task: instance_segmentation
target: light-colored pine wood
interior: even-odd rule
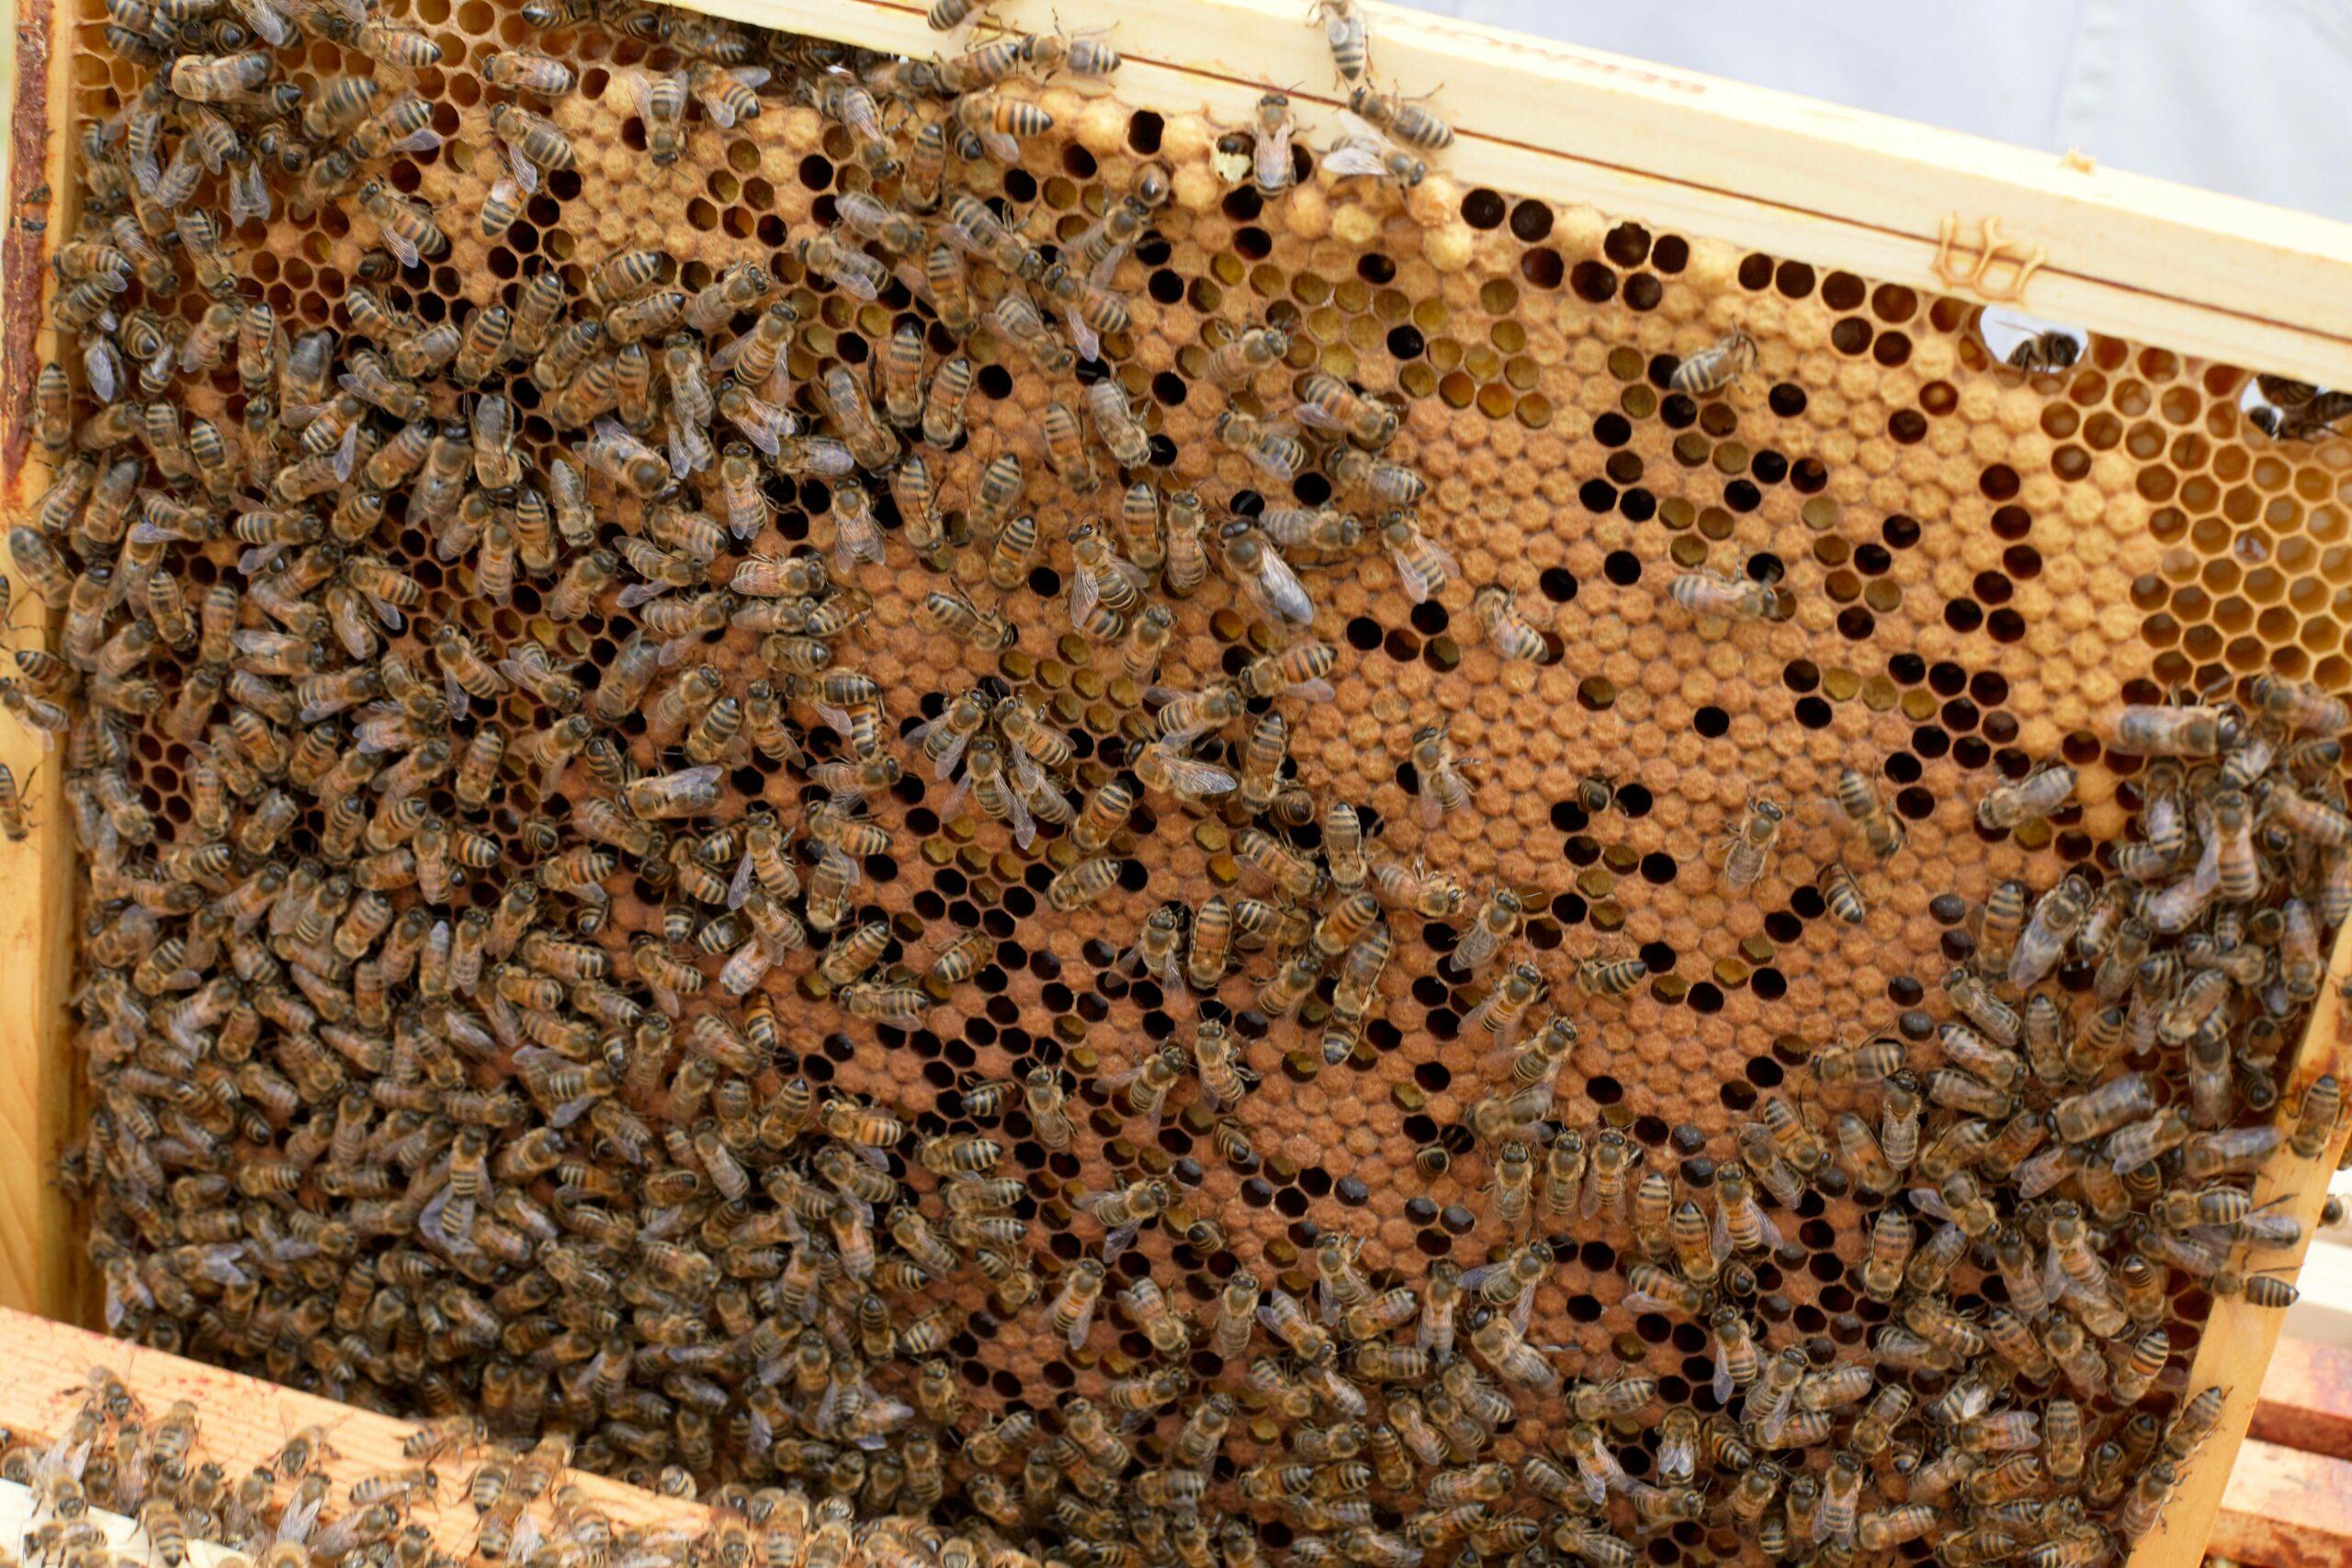
[[[340,1494],[356,1479],[413,1466],[401,1448],[416,1426],[11,1310],[0,1310],[0,1426],[46,1434],[60,1430],[81,1404],[81,1386],[96,1365],[109,1367],[151,1412],[161,1413],[175,1401],[187,1400],[199,1410],[199,1450],[235,1476],[268,1461],[293,1434],[313,1425],[327,1428],[333,1452],[322,1466]],[[699,1532],[707,1524],[708,1509],[595,1476],[572,1473],[585,1501],[620,1528]],[[442,1550],[463,1561],[471,1555],[475,1518],[470,1507],[453,1506],[416,1513]],[[466,1467],[451,1460],[443,1494],[462,1484]]]
[[[2131,1559],[2130,1568],[2192,1568],[2199,1562],[2231,1483],[2231,1461],[2245,1444],[2285,1314],[2247,1305],[2241,1297],[2216,1299],[2186,1386],[2193,1393],[2216,1384],[2228,1390],[2222,1416],[2199,1456],[2188,1467],[2159,1528],[2144,1540]],[[2352,921],[2338,932],[2328,971],[2282,1100],[2281,1122],[2291,1130],[2303,1093],[2322,1074],[2334,1073],[2341,1082],[2352,1064],[2352,1018],[2347,1020],[2340,989],[2352,972]],[[2341,1120],[2314,1159],[2301,1159],[2285,1148],[2256,1179],[2252,1197],[2258,1205],[2277,1200],[2278,1212],[2293,1214],[2304,1226],[2302,1243],[2291,1249],[2264,1253],[2251,1261],[2257,1267],[2279,1269],[2290,1279],[2300,1265],[2352,1124]],[[2346,1540],[2335,1562],[2352,1561],[2352,1540]]]
[[[2008,238],[2048,253],[2025,300],[2034,313],[2150,344],[2334,385],[2352,385],[2352,226],[1929,127],[1394,6],[1367,3],[1374,67],[1383,85],[1429,100],[1458,130],[1457,143],[1431,161],[1460,185],[1563,201],[1935,292],[1949,291],[1933,270],[1939,233],[1948,217],[1968,236],[1989,216]],[[1204,107],[1221,123],[1241,126],[1261,91],[1286,90],[1311,146],[1328,141],[1342,95],[1304,0],[1099,0],[1061,18],[1072,28],[1116,22],[1110,38],[1125,57],[1117,89],[1135,103],[1173,110]],[[928,0],[686,0],[710,14],[927,57],[947,41],[923,21]],[[1057,0],[1001,0],[989,15],[1017,29],[1053,28]]]
[[[86,1297],[75,1217],[54,1180],[58,1156],[74,1126],[74,1069],[66,1019],[72,959],[74,855],[62,800],[63,769],[37,736],[12,718],[0,715],[0,761],[11,769],[37,824],[27,842],[0,842],[0,1305],[75,1315]],[[0,0],[9,54],[8,149],[0,164],[6,169],[7,283],[16,285],[19,267],[42,267],[47,246],[72,230],[78,216],[77,189],[68,160],[72,138],[64,109],[71,95],[71,0]],[[50,478],[35,449],[20,472],[0,476],[0,518],[13,525],[37,502]],[[9,644],[35,637],[44,612],[11,563],[7,569],[17,609]],[[17,66],[40,59],[46,66],[46,93],[37,107],[17,81]],[[43,210],[26,181],[28,169],[47,189],[45,231],[26,229],[23,221]],[[60,347],[44,322],[37,341],[39,359],[53,358]],[[0,376],[28,382],[36,365],[0,364]],[[43,131],[43,155],[37,169],[29,163],[29,136]],[[45,129],[18,119],[38,107],[46,109]],[[44,56],[20,25],[49,42]],[[21,287],[7,287],[0,298],[22,299]]]

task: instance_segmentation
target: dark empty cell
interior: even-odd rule
[[[1802,694],[1817,690],[1821,680],[1819,668],[1810,660],[1799,659],[1792,660],[1783,668],[1783,682],[1791,691]]]
[[[803,186],[814,192],[829,189],[832,179],[833,172],[831,163],[821,155],[810,154],[801,160],[798,168],[798,176]]]
[[[1915,783],[1921,777],[1922,766],[1918,758],[1907,752],[1896,752],[1889,755],[1883,762],[1882,771],[1890,781],[1901,785]]]
[[[1182,299],[1184,292],[1184,283],[1181,276],[1170,269],[1161,268],[1153,272],[1147,283],[1147,291],[1155,301],[1163,305],[1174,305]]]
[[[1589,511],[1596,514],[1607,513],[1615,507],[1618,491],[1602,479],[1595,479],[1585,481],[1578,489],[1579,501]]]
[[[1012,378],[1008,370],[1001,365],[990,365],[980,368],[975,378],[975,386],[983,395],[994,400],[1001,400],[1010,396],[1012,387]]]
[[[1741,286],[1752,292],[1760,290],[1770,284],[1773,274],[1773,258],[1757,252],[1743,258],[1738,268],[1738,280]]]
[[[1642,569],[1639,559],[1631,551],[1612,551],[1604,560],[1604,575],[1611,583],[1621,587],[1632,586],[1640,581]]]
[[[1889,418],[1887,425],[1889,435],[1898,443],[1905,445],[1915,444],[1924,438],[1928,429],[1927,419],[1917,409],[1906,409],[1896,410]]]
[[[2039,576],[2042,569],[2042,560],[2038,551],[2031,545],[2012,545],[2003,552],[2003,565],[2009,577],[2018,581],[2030,581]]]
[[[1509,216],[1510,227],[1514,237],[1525,243],[1533,243],[1546,238],[1553,229],[1555,219],[1551,209],[1544,203],[1531,199],[1520,201],[1513,206]]]
[[[1620,266],[1629,268],[1641,265],[1648,259],[1652,237],[1647,230],[1636,223],[1625,222],[1614,227],[1604,239],[1603,252],[1609,260]]]
[[[2014,716],[2005,711],[1997,710],[1987,715],[1984,720],[1983,732],[1986,740],[1996,746],[2007,747],[2016,739],[2019,730],[2018,722]]]
[[[1465,194],[1461,204],[1461,212],[1465,222],[1475,229],[1490,230],[1501,225],[1508,210],[1506,201],[1498,192],[1479,186]]]
[[[1952,750],[1953,760],[1962,768],[1974,769],[1983,767],[1991,756],[1991,748],[1984,740],[1975,736],[1962,736],[1955,740]]]
[[[1940,716],[1945,727],[1953,732],[1967,732],[1974,729],[1981,716],[1975,705],[1964,698],[1956,698],[1943,705]]]
[[[1911,750],[1923,759],[1933,760],[1946,754],[1949,750],[1949,736],[1938,726],[1921,726],[1914,730],[1911,739]]]
[[[1761,504],[1761,494],[1758,487],[1747,479],[1734,479],[1725,486],[1724,495],[1724,505],[1730,510],[1742,514],[1752,513]]]
[[[1387,285],[1396,276],[1396,265],[1392,258],[1381,252],[1366,252],[1358,260],[1356,270],[1363,280],[1376,286]]]
[[[1698,404],[1688,395],[1677,392],[1670,394],[1662,400],[1659,406],[1658,417],[1669,429],[1679,430],[1687,429],[1696,422],[1699,416]]]
[[[1721,1085],[1719,1090],[1719,1101],[1725,1109],[1738,1114],[1752,1110],[1758,1100],[1757,1090],[1746,1083],[1733,1082]]]
[[[1773,413],[1783,418],[1792,418],[1804,413],[1808,404],[1808,395],[1803,388],[1792,383],[1781,382],[1774,385],[1768,397],[1768,405]],[[1799,465],[1801,470],[1810,462],[1815,469],[1820,466],[1814,460],[1808,459]]]
[[[1345,635],[1351,647],[1361,652],[1368,652],[1379,648],[1383,637],[1383,630],[1378,622],[1369,617],[1359,616],[1352,619],[1347,625]]]
[[[1398,662],[1410,662],[1419,657],[1420,647],[1419,639],[1401,629],[1389,630],[1384,639],[1384,648],[1388,657]]]
[[[1654,942],[1643,945],[1637,952],[1653,976],[1661,976],[1672,972],[1678,960],[1675,948],[1662,942]]]
[[[1164,407],[1182,407],[1189,396],[1189,384],[1181,377],[1172,372],[1160,372],[1153,377],[1150,388],[1154,400]]]
[[[1690,987],[1685,998],[1686,1003],[1692,1010],[1703,1014],[1713,1014],[1720,1011],[1724,1004],[1724,995],[1720,988],[1710,982],[1702,981]]]
[[[1645,879],[1656,886],[1666,886],[1673,881],[1677,870],[1677,863],[1672,856],[1660,852],[1654,852],[1642,857],[1639,869]]]
[[[1565,260],[1556,250],[1547,246],[1537,246],[1522,254],[1520,265],[1521,275],[1529,283],[1540,288],[1548,289],[1558,288],[1566,272]]]
[[[1656,240],[1651,248],[1650,262],[1658,271],[1669,275],[1679,274],[1687,265],[1689,257],[1689,243],[1679,236],[1667,235]]]
[[[1445,631],[1450,624],[1450,615],[1443,604],[1433,598],[1414,605],[1408,615],[1416,630],[1425,637],[1434,637]]]
[[[1720,707],[1710,705],[1700,708],[1693,714],[1692,726],[1695,732],[1706,739],[1718,739],[1727,732],[1730,721],[1728,714]]]
[[[1828,702],[1819,696],[1807,696],[1798,700],[1793,708],[1793,715],[1800,725],[1809,729],[1820,729],[1827,728],[1834,716],[1834,710]]]
[[[1899,814],[1911,820],[1923,820],[1933,813],[1936,797],[1928,791],[1917,785],[1898,790],[1894,804]]]
[[[1967,672],[1960,664],[1948,660],[1940,660],[1928,668],[1927,674],[1927,684],[1937,696],[1947,698],[1957,695],[1966,688]]]
[[[1565,569],[1556,567],[1546,569],[1539,577],[1538,589],[1550,602],[1565,604],[1574,600],[1579,587],[1575,576]],[[1351,641],[1354,637],[1351,622]]]
[[[1386,346],[1392,356],[1400,360],[1417,359],[1422,353],[1425,345],[1423,335],[1418,329],[1408,323],[1396,326],[1387,334]]]
[[[2018,541],[2026,537],[2031,527],[2031,515],[2025,508],[2015,505],[2005,505],[1996,509],[1990,520],[1992,530],[1996,536],[2006,541]]]
[[[1261,217],[1264,203],[1256,190],[1248,186],[1241,186],[1227,193],[1221,204],[1223,215],[1238,223],[1250,223]]]
[[[1638,524],[1647,522],[1656,514],[1657,504],[1655,495],[1646,488],[1635,487],[1626,491],[1619,502],[1619,513],[1630,522]]]
[[[1997,643],[2013,644],[2022,639],[2027,629],[2024,618],[2020,613],[2011,607],[2003,607],[1993,612],[1986,619],[1985,628],[1989,636]]]
[[[1984,615],[1982,607],[1970,600],[1954,600],[1947,604],[1944,615],[1947,626],[1953,631],[1963,633],[1974,631],[1984,624]]]
[[[1787,993],[1787,980],[1779,970],[1767,966],[1755,970],[1749,980],[1750,988],[1758,998],[1769,1001],[1778,1000]]]
[[[2007,603],[2013,595],[2013,585],[2006,576],[1998,572],[1985,571],[1977,573],[1971,585],[1976,600],[1986,605],[1996,605]]]
[[[1272,246],[1271,237],[1264,229],[1251,224],[1237,230],[1233,236],[1234,249],[1245,258],[1253,261],[1261,260],[1271,254]]]
[[[1803,933],[1803,923],[1792,910],[1774,910],[1765,917],[1764,927],[1766,935],[1776,943],[1788,943],[1796,941]]]
[[[1811,294],[1815,285],[1815,272],[1809,265],[1793,261],[1787,261],[1780,264],[1774,274],[1774,283],[1779,291],[1789,299],[1802,299]]]
[[[1629,451],[1616,451],[1603,464],[1604,472],[1610,480],[1619,485],[1634,485],[1643,478],[1645,467],[1639,454]]]
[[[1799,493],[1808,495],[1816,494],[1825,490],[1828,482],[1828,469],[1818,458],[1808,457],[1798,460],[1791,468],[1788,483]]]
[[[1141,109],[1130,117],[1126,136],[1127,143],[1132,150],[1148,157],[1159,150],[1164,130],[1164,121],[1159,114]]]
[[[1980,491],[1986,498],[1997,502],[2008,502],[2016,496],[2020,487],[2019,477],[2008,465],[1996,463],[1989,466],[1980,475]]]
[[[1569,271],[1568,280],[1571,289],[1580,298],[1590,303],[1602,303],[1613,298],[1617,288],[1617,276],[1609,266],[1598,262],[1588,260],[1579,262]]]
[[[1630,423],[1621,414],[1612,411],[1598,417],[1593,423],[1593,438],[1602,446],[1613,448],[1622,446],[1631,438],[1632,429]]]
[[[1652,808],[1653,799],[1650,790],[1638,783],[1623,784],[1616,792],[1614,803],[1617,809],[1630,818],[1639,818],[1646,816]]]
[[[1586,1094],[1595,1104],[1604,1106],[1616,1104],[1622,1100],[1623,1092],[1622,1085],[1612,1077],[1602,1075],[1589,1078],[1586,1083]]]
[[[1638,311],[1653,310],[1662,299],[1664,288],[1660,280],[1652,274],[1643,272],[1635,274],[1627,279],[1624,288],[1624,296],[1627,305]]]
[[[1788,458],[1777,451],[1767,450],[1757,453],[1751,461],[1750,471],[1756,480],[1764,484],[1777,484],[1784,480],[1789,471]]]
[[[1569,838],[1564,845],[1563,855],[1570,863],[1581,866],[1589,866],[1597,863],[1600,855],[1600,844],[1589,835],[1578,834]]]
[[[1850,355],[1860,355],[1867,349],[1871,340],[1872,333],[1868,323],[1854,316],[1839,320],[1833,325],[1830,335],[1832,344],[1838,352]]]
[[[1907,334],[1898,332],[1883,332],[1878,335],[1871,346],[1872,358],[1879,365],[1889,367],[1898,367],[1907,362],[1912,351],[1911,341]]]

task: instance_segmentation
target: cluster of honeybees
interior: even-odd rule
[[[0,1562],[80,1568],[186,1568],[199,1543],[217,1568],[453,1568],[451,1517],[468,1519],[471,1555],[522,1563],[609,1563],[635,1568],[740,1567],[752,1562],[831,1568],[957,1559],[958,1568],[981,1568],[978,1550],[917,1516],[860,1514],[840,1495],[813,1499],[799,1486],[720,1486],[707,1497],[707,1516],[679,1509],[677,1524],[657,1529],[612,1518],[570,1469],[571,1444],[554,1435],[520,1449],[488,1442],[479,1417],[449,1416],[416,1427],[403,1441],[399,1468],[355,1476],[334,1444],[334,1422],[303,1427],[241,1473],[211,1453],[202,1433],[202,1411],[184,1399],[160,1410],[144,1404],[110,1367],[91,1368],[78,1405],[57,1431],[0,1433],[0,1476],[32,1494],[23,1535],[0,1546]],[[1035,1560],[999,1547],[990,1568],[1035,1568]],[[671,1495],[693,1495],[694,1483],[681,1472],[666,1479]],[[469,1466],[453,1484],[440,1468],[456,1462]],[[112,1521],[131,1520],[128,1537]]]
[[[1616,1126],[1566,1126],[1554,1107],[1578,1028],[1546,1004],[1604,1010],[1648,978],[1634,956],[1549,975],[1524,937],[1526,901],[1385,853],[1358,808],[1298,774],[1284,716],[1341,673],[1307,581],[1383,549],[1410,598],[1461,597],[1501,659],[1558,657],[1498,585],[1463,589],[1387,402],[1313,370],[1261,417],[1235,394],[1289,374],[1283,330],[1258,324],[1205,357],[1213,436],[1274,495],[1317,471],[1332,505],[1250,504],[1163,485],[1146,423],[1102,366],[1129,322],[1122,286],[1175,173],[1152,164],[1081,232],[1047,246],[969,186],[1053,129],[1014,77],[1112,70],[1103,37],[1010,34],[898,60],[649,8],[530,0],[536,43],[488,55],[481,210],[431,209],[382,172],[439,145],[424,98],[393,85],[439,46],[350,0],[215,7],[116,0],[107,38],[149,85],[84,141],[82,228],[61,241],[51,317],[71,351],[40,372],[38,433],[56,481],[10,542],[19,576],[62,621],[0,701],[62,747],[87,893],[77,1015],[93,1111],[81,1157],[111,1328],[363,1400],[480,1411],[502,1436],[567,1430],[583,1464],[645,1480],[796,1481],[865,1517],[928,1512],[944,1531],[887,1538],[898,1556],[1243,1566],[1261,1549],[1400,1568],[1436,1555],[1621,1564],[1702,1538],[1832,1563],[1933,1547],[1949,1562],[2089,1568],[2147,1530],[2220,1406],[2210,1389],[2160,1416],[2138,1404],[2182,1393],[2163,1319],[2176,1276],[2278,1303],[2245,1253],[2294,1239],[2244,1188],[2282,1142],[2273,1085],[2346,897],[2337,704],[2274,682],[2228,704],[2129,711],[2116,749],[2161,757],[2113,875],[1993,896],[1935,1046],[1840,1045],[1816,1066],[1835,1138],[1779,1095],[1690,1191]],[[1219,1156],[1250,1170],[1250,1048],[1361,1061],[1402,919],[1459,931],[1442,964],[1493,1084],[1464,1117],[1496,1246],[1485,1268],[1369,1269],[1337,1230],[1276,1279],[1238,1268],[1207,1302],[1155,1277],[1140,1235],[1182,1213],[1196,1255],[1221,1245],[1167,1176],[1099,1157],[1102,1114],[1145,1145],[1172,1104],[1210,1107]],[[1182,1015],[1167,1043],[1130,1042],[1101,1077],[1044,1058],[1017,1078],[967,1078],[936,1126],[813,1083],[797,1009],[825,998],[890,1043],[924,1025],[992,962],[995,932],[909,933],[859,894],[894,842],[878,808],[946,784],[937,808],[1031,868],[1007,915],[1081,916],[1126,885],[1141,823],[1212,813],[1230,828],[1237,889],[1168,889],[1119,962]],[[650,46],[629,88],[650,158],[674,162],[691,124],[740,125],[784,97],[837,128],[864,179],[789,250],[808,286],[899,310],[889,340],[794,379],[797,311],[769,268],[743,260],[694,288],[650,249],[541,268],[463,319],[411,315],[391,290],[450,248],[444,223],[499,231],[578,152],[542,107],[575,87],[561,39],[589,28]],[[1071,736],[1021,680],[991,678],[899,713],[854,658],[883,593],[986,654],[1071,638],[1133,698],[1114,732]],[[1532,1310],[1566,1251],[1615,1237],[1628,1307],[1705,1325],[1713,1385],[1670,1406],[1650,1375],[1565,1379]],[[1864,1290],[1890,1312],[1862,1354],[1765,1339],[1755,1277],[1784,1212],[1817,1194],[1874,1198]],[[377,236],[335,329],[289,333],[240,276],[232,232],[276,207],[344,206]],[[1353,107],[1326,168],[1408,185],[1451,134],[1419,105],[1373,86],[1353,8],[1320,6]],[[1021,1328],[1123,1346],[1098,1392],[976,1409],[956,1347]],[[616,650],[590,669],[538,640],[411,622],[426,592],[388,544],[410,531],[478,603],[601,626]],[[948,479],[980,366],[1040,382],[1035,442]],[[1158,685],[1178,602],[1227,598],[1259,649],[1197,690]],[[1310,160],[1278,93],[1212,154],[1221,177],[1278,201]],[[1770,584],[1689,571],[1666,592],[1702,629],[1786,611]],[[1465,764],[1432,722],[1406,756],[1427,819],[1475,810]],[[1788,808],[1759,795],[1723,854],[1730,889],[1762,879]],[[2074,782],[2056,765],[1984,800],[1988,830],[2051,814]],[[1736,331],[1672,372],[1677,392],[1714,396],[1756,363]],[[1901,854],[1902,830],[1858,773],[1838,794],[1863,853]],[[139,747],[186,759],[186,814],[153,812],[130,780]],[[298,88],[283,51],[318,38],[380,67]],[[487,1554],[562,1562],[611,1552],[548,1531]],[[517,865],[492,827],[517,798],[562,797],[568,814],[526,816]],[[2333,1133],[2332,1082],[2291,1109],[2306,1158]],[[1250,1029],[1207,995],[1261,953]],[[2052,976],[2074,966],[2103,1010],[2076,1031]],[[1852,875],[1829,866],[1824,897],[1840,919],[1870,918]],[[822,550],[785,546],[784,505],[818,518]],[[1077,1156],[1101,1186],[1058,1182],[1046,1165]],[[1050,549],[1068,599],[1031,591]]]

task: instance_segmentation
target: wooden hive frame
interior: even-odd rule
[[[1460,132],[1447,168],[1462,184],[1573,202],[1913,287],[1962,294],[2000,264],[2031,265],[2034,312],[2099,331],[2336,386],[2352,385],[2352,228],[2092,165],[1383,6],[1366,4],[1381,70],[1401,82],[1445,84],[1438,98]],[[38,823],[32,838],[0,856],[0,1303],[69,1320],[88,1314],[72,1215],[51,1175],[74,1123],[74,1066],[66,1043],[74,859],[57,770],[44,769],[28,795]],[[48,237],[72,231],[71,14],[57,0],[0,0],[11,54],[5,257],[0,272],[0,514],[17,519],[45,482],[28,450],[32,376],[54,346],[43,309]],[[1118,0],[1123,96],[1240,123],[1264,86],[1325,79],[1321,37],[1293,7],[1247,0]],[[2280,1321],[2233,1299],[2217,1303],[2190,1377],[2231,1389],[2222,1425],[2157,1531],[2132,1557],[2137,1568],[2194,1563],[2222,1502],[2230,1455],[2244,1437]],[[892,51],[927,53],[937,45],[913,0],[687,0],[710,14]],[[2324,1071],[2352,1068],[2337,986],[2352,973],[2352,931],[2340,933],[2286,1105]],[[2342,1148],[2343,1128],[2315,1158],[2275,1161],[2255,1191],[2257,1201],[2281,1195],[2309,1230]],[[0,1317],[0,1345],[30,1365],[87,1360],[94,1348],[69,1330]],[[136,1382],[194,1388],[164,1357],[122,1350],[122,1371]],[[40,757],[19,728],[0,725],[0,758],[25,778]],[[998,8],[1008,24],[1048,25],[1047,0],[1017,0]],[[1291,89],[1310,120],[1337,106],[1327,91]],[[212,1390],[222,1400],[243,1392],[241,1379]]]

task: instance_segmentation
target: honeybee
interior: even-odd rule
[[[2027,822],[2054,815],[2071,798],[2076,783],[2076,770],[2064,763],[2051,763],[2022,779],[1997,785],[1980,800],[1975,812],[1979,825],[1988,829],[2013,829]]]
[[[2028,373],[2053,373],[2070,368],[2081,355],[2082,341],[2074,334],[2059,329],[2049,329],[2022,339],[2011,348],[2006,362],[2010,367]]]
[[[1716,570],[1697,570],[1679,574],[1668,587],[1668,597],[1693,615],[1730,620],[1771,618],[1778,611],[1778,594],[1770,584]]]
[[[1227,163],[1220,142],[1220,171],[1231,183],[1250,179],[1261,197],[1276,197],[1290,189],[1295,178],[1292,142],[1295,128],[1287,95],[1269,91],[1259,97],[1249,127],[1230,139],[1237,148],[1245,135],[1250,145],[1246,155],[1236,155]]]
[[[1741,891],[1753,886],[1766,874],[1786,810],[1771,799],[1752,794],[1748,796],[1741,819],[1727,832],[1724,873],[1726,886]]]
[[[1735,384],[1757,366],[1758,344],[1743,330],[1736,328],[1680,362],[1668,381],[1672,390],[1697,399],[1708,398]]]
[[[406,266],[418,266],[424,257],[446,254],[450,244],[429,209],[399,195],[379,181],[369,179],[357,193],[359,207],[377,223],[383,244]]]
[[[1348,100],[1350,111],[1384,133],[1407,145],[1429,151],[1440,151],[1453,141],[1453,131],[1448,124],[1419,105],[1396,94],[1381,92],[1367,83],[1353,87]]]

